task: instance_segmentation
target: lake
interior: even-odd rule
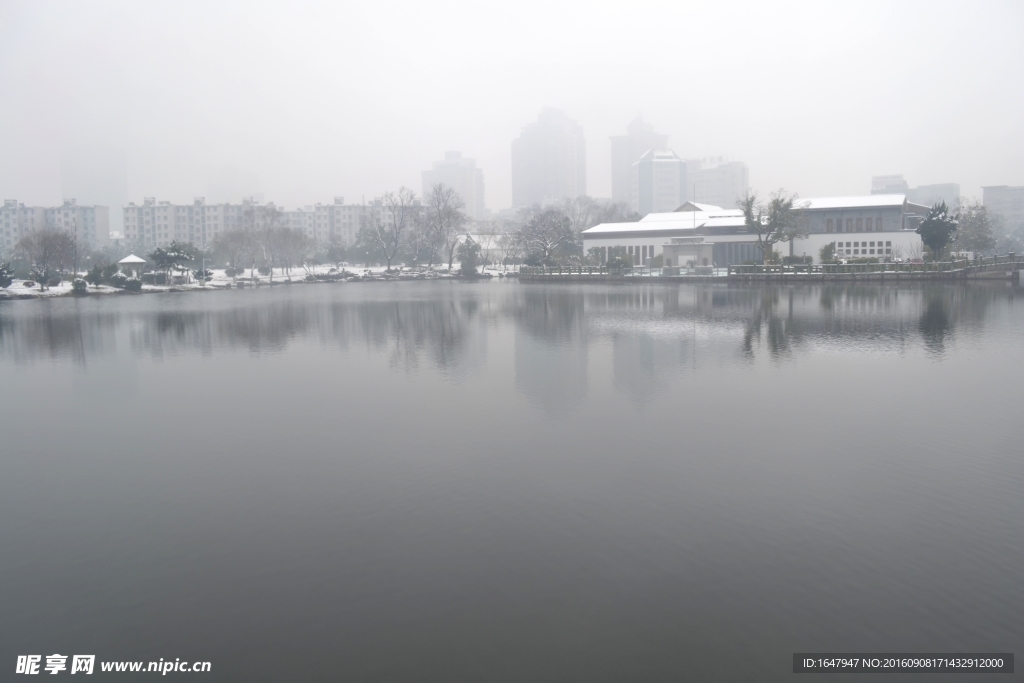
[[[1011,285],[823,286],[535,285],[497,281],[339,284],[188,294],[70,298],[0,303],[0,583],[3,668],[25,655],[95,654],[98,660],[210,660],[211,673],[168,675],[206,681],[660,681],[664,680],[789,681],[794,651],[1009,652],[1022,650],[1024,599],[1024,289]],[[942,680],[988,680],[985,676],[947,675]]]

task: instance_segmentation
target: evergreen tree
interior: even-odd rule
[[[946,204],[942,201],[934,205],[930,211],[928,217],[923,221],[916,231],[921,236],[924,243],[931,251],[935,261],[940,260],[943,252],[952,239],[958,228],[957,218],[951,214]]]

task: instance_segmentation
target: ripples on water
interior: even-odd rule
[[[0,474],[4,661],[26,653],[95,652],[100,659],[208,658],[218,680],[665,680],[787,680],[793,651],[1014,651],[1021,641],[1020,539],[1023,535],[1020,406],[1024,391],[1021,289],[1003,286],[740,288],[654,286],[552,287],[500,282],[291,287],[205,294],[20,301],[0,305],[0,386],[4,393]]]

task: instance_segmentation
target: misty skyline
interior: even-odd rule
[[[748,164],[751,188],[763,193],[782,186],[806,196],[868,194],[872,175],[902,173],[911,186],[958,182],[964,195],[980,197],[982,185],[1024,185],[1024,95],[1017,86],[1024,57],[1024,5],[1018,2],[950,3],[828,3],[651,3],[626,8],[588,3],[525,3],[498,14],[492,6],[452,3],[261,4],[220,2],[76,3],[7,1],[0,4],[0,83],[7,106],[0,107],[0,129],[6,132],[0,175],[3,197],[40,205],[59,204],[63,196],[114,207],[149,196],[185,203],[200,195],[215,203],[253,194],[289,207],[344,197],[354,203],[400,187],[420,188],[420,174],[451,149],[476,160],[485,177],[488,210],[511,207],[511,144],[545,107],[557,108],[582,126],[586,142],[586,188],[592,197],[611,197],[611,141],[641,112],[682,158],[723,155]]]

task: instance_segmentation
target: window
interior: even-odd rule
[[[853,219],[847,217],[846,222],[846,231],[849,232],[853,232]]]
[[[827,219],[826,224],[826,232],[829,233],[833,233],[833,220],[831,219]]]
[[[878,233],[882,231],[882,219],[883,218],[879,217],[875,219],[875,229]]]
[[[886,247],[889,248],[892,246],[891,241],[886,241],[885,244]]]
[[[859,233],[862,229],[862,219],[857,217],[856,222],[856,228]]]
[[[871,241],[870,243],[870,247],[875,247],[876,245],[874,241]]]

